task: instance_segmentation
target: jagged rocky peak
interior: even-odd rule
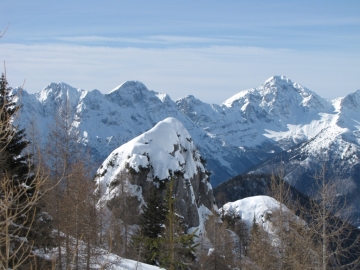
[[[139,81],[127,81],[125,82],[119,86],[113,89],[109,94],[115,92],[119,91],[124,92],[135,92],[148,91],[147,87],[141,82]]]
[[[198,124],[202,126],[207,126],[211,123],[219,123],[221,116],[219,113],[223,109],[218,105],[212,104],[212,105],[205,103],[196,98],[192,94],[185,97],[177,100],[176,103],[177,108],[185,115],[189,117],[193,121]]]
[[[292,81],[285,76],[283,75],[275,75],[271,77],[265,81],[265,84],[269,83],[282,84],[292,84]]]
[[[347,110],[355,112],[360,112],[360,90],[358,90],[340,99],[340,102],[341,110]]]
[[[51,83],[48,85],[37,94],[35,95],[38,101],[43,104],[45,110],[49,113],[54,113],[55,109],[54,106],[59,107],[65,106],[67,103],[73,112],[74,111],[81,98],[85,96],[88,92],[82,89],[77,89],[67,84],[62,82],[63,83]]]
[[[105,96],[107,97],[115,102],[118,102],[123,103],[122,102],[127,100],[130,102],[137,102],[145,100],[148,95],[150,91],[147,88],[142,82],[136,81],[127,81],[114,89],[108,94]]]
[[[204,104],[200,100],[196,98],[192,95],[188,95],[188,96],[181,98],[176,101],[177,104],[182,104],[181,108],[182,107],[187,107],[191,108],[192,106]]]
[[[328,112],[333,110],[332,106],[329,102],[315,94],[315,93],[297,83],[292,82],[292,81],[284,76],[273,76],[267,80],[262,86],[255,88],[242,91],[227,100],[223,104],[225,107],[238,109],[244,114],[243,116],[253,122],[263,119],[267,122],[273,121],[274,117],[283,118],[294,123],[297,123],[299,114],[304,113],[317,114],[320,110]]]
[[[298,83],[292,81],[285,76],[281,75],[282,76],[274,76],[268,79],[263,86],[264,92],[271,92],[271,90],[275,91],[277,99],[284,98],[295,98],[299,102],[298,105],[312,109],[328,109],[331,107],[329,102],[319,96],[314,92],[304,87]]]
[[[166,101],[170,101],[169,95],[155,92],[148,89],[142,82],[138,81],[128,81],[112,90],[110,93],[105,95],[106,98],[122,107],[133,107],[139,104],[149,106],[148,102],[157,104]]]
[[[43,89],[37,94],[39,101],[43,101],[50,97],[63,97],[65,94],[69,99],[73,99],[79,96],[81,92],[85,91],[81,89],[77,89],[67,84],[62,82],[60,83],[56,83],[52,82]]]
[[[140,210],[150,192],[152,187],[156,187],[160,195],[164,195],[166,184],[172,177],[175,181],[174,188],[176,199],[176,206],[181,216],[183,216],[188,227],[196,227],[200,225],[200,209],[204,207],[211,210],[213,207],[213,195],[211,186],[201,157],[192,140],[190,135],[181,122],[174,118],[167,118],[161,121],[148,131],[137,137],[113,151],[103,163],[98,170],[96,179],[97,187],[96,192],[101,197],[99,205],[112,209],[121,194],[122,189],[127,196],[136,198],[137,204],[137,209]]]
[[[43,104],[55,102],[55,103],[60,104],[67,101],[71,103],[69,104],[76,105],[79,101],[80,97],[86,95],[87,91],[81,89],[77,89],[67,84],[62,82],[63,83],[51,83],[48,85],[37,94],[36,95],[37,99]]]

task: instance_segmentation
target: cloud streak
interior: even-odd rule
[[[194,43],[213,43],[226,42],[230,42],[233,40],[230,38],[210,38],[202,37],[180,36],[174,36],[156,35],[154,36],[149,36],[128,38],[118,37],[91,36],[79,36],[59,37],[54,39],[56,40],[70,42],[76,42],[74,43],[81,42],[117,42],[136,43],[159,44],[170,44],[189,43],[193,44]]]
[[[306,52],[284,49],[270,49],[258,47],[224,46],[214,46],[183,48],[139,48],[129,47],[123,48],[100,46],[91,46],[60,44],[48,44],[25,45],[13,44],[0,44],[1,58],[6,61],[7,73],[10,84],[14,87],[21,84],[26,77],[26,83],[25,88],[30,92],[38,92],[50,82],[65,82],[75,87],[91,90],[96,88],[106,93],[121,83],[127,80],[140,80],[150,89],[160,92],[169,94],[173,100],[192,94],[204,102],[219,104],[241,90],[258,86],[271,76],[276,75],[285,75],[291,79],[302,84],[326,98],[331,99],[354,91],[360,87],[357,72],[360,68],[360,54],[320,52]],[[154,37],[176,43],[177,38],[159,37]],[[190,42],[200,42],[200,40],[190,40]]]

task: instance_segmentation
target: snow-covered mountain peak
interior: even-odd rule
[[[277,85],[275,84],[282,85],[288,85],[292,84],[292,81],[285,76],[283,75],[276,75],[271,77],[265,81],[264,85],[268,84],[273,85]]]
[[[233,107],[238,108],[245,113],[249,114],[257,111],[258,116],[268,114],[272,116],[279,116],[288,118],[300,112],[304,112],[324,110],[329,111],[331,104],[310,90],[297,83],[292,82],[292,81],[284,76],[273,76],[267,80],[262,86],[255,88],[242,91],[225,101],[223,105],[229,108]]]
[[[115,103],[123,108],[136,107],[140,106],[143,110],[145,105],[145,107],[150,107],[156,104],[165,102],[170,101],[170,97],[166,94],[157,93],[157,92],[149,90],[144,84],[138,81],[127,81],[104,96],[108,99],[108,100]]]
[[[184,110],[188,110],[192,111],[196,109],[196,107],[203,106],[204,104],[203,102],[196,98],[192,95],[188,95],[188,96],[181,98],[177,100],[176,99],[176,104],[182,108]]]
[[[276,102],[276,100],[286,99],[290,100],[295,98],[298,103],[293,105],[299,105],[303,107],[307,107],[311,109],[323,109],[328,108],[330,104],[326,100],[322,98],[312,91],[295,82],[293,82],[289,79],[282,75],[283,76],[274,76],[267,80],[264,85],[258,88],[261,95],[268,101]]]
[[[89,91],[79,90],[63,83],[58,84],[54,83],[50,84],[37,94],[28,94],[23,90],[19,96],[19,100],[23,105],[19,122],[23,128],[27,128],[32,119],[36,119],[43,138],[48,138],[49,127],[53,122],[55,114],[60,113],[63,107],[70,104],[72,126],[79,135],[83,145],[89,148],[97,164],[103,161],[112,150],[148,130],[160,121],[168,117],[175,117],[184,125],[208,162],[208,168],[213,172],[212,179],[213,183],[218,183],[254,165],[278,151],[283,150],[315,137],[322,129],[336,125],[348,131],[343,139],[360,142],[359,122],[360,100],[358,91],[331,104],[306,88],[290,80],[284,76],[273,76],[261,86],[243,91],[234,96],[222,105],[210,104],[205,103],[191,95],[173,102],[169,96],[147,89],[143,83],[135,81],[126,82],[110,93],[105,95],[97,90]]]
[[[190,135],[181,122],[174,118],[170,117],[156,124],[153,128],[114,150],[104,162],[96,174],[101,176],[98,180],[98,184],[104,187],[99,190],[105,190],[108,185],[120,172],[127,169],[139,172],[144,169],[150,169],[153,177],[162,180],[169,179],[170,175],[176,172],[182,173],[185,179],[191,179],[198,170],[205,171],[204,167],[200,161],[200,155],[196,149]]]
[[[109,92],[109,94],[117,91],[128,92],[142,91],[146,91],[148,90],[147,88],[142,82],[138,81],[127,81],[125,82],[112,90],[112,91]]]
[[[61,82],[62,83],[51,83],[43,89],[37,94],[36,95],[37,99],[42,103],[46,103],[55,101],[57,103],[65,102],[67,100],[72,103],[70,104],[75,104],[79,101],[80,97],[86,95],[87,91],[81,89],[77,89],[65,83]]]
[[[346,96],[340,99],[340,107],[341,111],[345,110],[355,112],[360,112],[360,90],[358,90],[354,92],[349,94]]]
[[[227,107],[236,107],[240,105],[241,110],[245,110],[248,104],[261,102],[263,107],[273,104],[278,98],[285,99],[291,98],[285,95],[289,95],[293,87],[292,81],[288,79],[283,75],[281,76],[274,76],[265,81],[263,85],[257,88],[255,88],[244,90],[238,93],[226,100],[223,104]]]

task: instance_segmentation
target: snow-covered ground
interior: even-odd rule
[[[89,268],[92,269],[97,269],[120,270],[163,270],[165,269],[156,266],[150,265],[136,261],[124,258],[112,253],[110,253],[103,249],[95,247],[93,247],[92,252],[96,254],[96,255],[91,256]],[[52,250],[48,250],[46,253],[42,250],[34,250],[34,253],[38,256],[50,262],[55,262],[57,253],[58,251],[56,247]],[[86,269],[86,246],[83,241],[79,241],[78,247],[80,260],[78,265],[80,269]],[[71,263],[75,267],[75,252],[74,257]],[[63,259],[65,254],[65,246],[62,249]],[[76,244],[71,248],[76,249]],[[64,270],[65,268],[65,262],[63,262]]]

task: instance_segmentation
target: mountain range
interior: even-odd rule
[[[38,93],[30,94],[17,88],[13,90],[22,105],[20,114],[16,121],[21,127],[29,129],[31,125],[36,126],[40,145],[44,146],[47,140],[51,140],[49,132],[56,116],[65,106],[71,113],[68,120],[72,130],[77,136],[77,142],[88,150],[96,165],[100,165],[113,150],[148,130],[167,117],[173,117],[180,121],[188,131],[201,154],[206,160],[206,167],[211,173],[211,184],[215,186],[236,175],[246,172],[269,172],[281,161],[287,169],[285,177],[300,188],[304,186],[298,182],[304,172],[307,172],[322,160],[331,161],[329,171],[336,169],[336,175],[345,181],[344,192],[357,188],[358,183],[356,179],[359,170],[360,146],[360,89],[344,97],[329,101],[319,96],[314,92],[283,76],[273,76],[259,87],[242,91],[226,100],[221,105],[205,103],[191,95],[173,102],[168,95],[149,90],[139,81],[128,81],[117,87],[105,95],[97,90],[88,91],[74,88],[64,83],[51,83]]]

